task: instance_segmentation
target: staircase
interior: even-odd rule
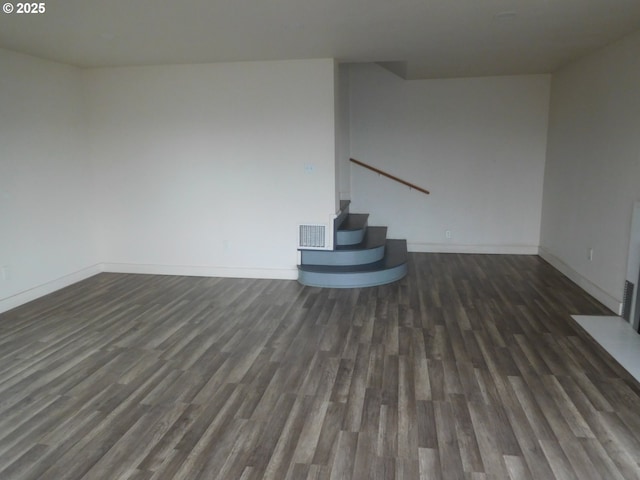
[[[407,273],[407,251],[406,240],[386,239],[387,227],[368,227],[368,214],[349,214],[349,201],[341,203],[341,213],[335,222],[335,250],[313,250],[301,249],[301,263],[298,267],[299,274],[298,280],[301,284],[315,287],[352,288],[376,286],[394,282],[404,277]]]

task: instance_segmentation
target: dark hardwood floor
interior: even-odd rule
[[[376,288],[345,290],[303,288],[298,282],[115,274],[99,275],[0,316],[0,479],[411,479],[640,479],[640,401],[638,384],[580,329],[569,314],[611,314],[538,257],[440,254],[411,254],[409,276],[396,284]]]

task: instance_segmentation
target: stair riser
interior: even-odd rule
[[[379,247],[363,250],[333,251],[301,251],[301,264],[306,265],[344,266],[349,265],[363,265],[376,262],[380,260],[384,257],[385,249],[384,245]]]
[[[337,245],[342,246],[356,245],[362,242],[364,238],[366,232],[366,228],[361,229],[344,231],[338,231],[336,235],[336,239]]]
[[[325,273],[300,271],[298,280],[301,284],[314,287],[335,288],[359,288],[368,287],[386,284],[394,282],[406,276],[408,268],[406,263],[393,268],[380,271],[370,272],[348,273]]]

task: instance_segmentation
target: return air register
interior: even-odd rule
[[[313,249],[327,249],[327,243],[326,238],[327,226],[320,224],[299,224],[299,231],[298,248]]]

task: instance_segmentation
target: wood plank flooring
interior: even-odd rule
[[[115,274],[101,274],[0,316],[0,479],[17,479],[154,479],[435,479],[448,480],[515,479],[640,479],[640,401],[638,384],[579,328],[569,314],[611,314],[538,257],[440,254],[410,254],[410,275],[396,284],[366,289],[342,290],[302,287],[298,282]]]

